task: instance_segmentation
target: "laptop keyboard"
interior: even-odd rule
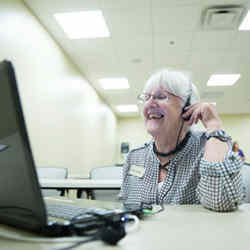
[[[81,216],[81,218],[88,218],[93,217],[93,214],[104,215],[106,215],[114,213],[114,211],[109,210],[101,208],[89,208],[75,205],[69,204],[46,204],[46,207],[48,216],[59,218],[63,219],[70,220],[78,216]]]

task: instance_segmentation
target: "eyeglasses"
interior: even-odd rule
[[[144,103],[150,100],[151,96],[154,100],[161,101],[166,100],[166,102],[169,98],[167,94],[163,93],[159,93],[154,95],[145,93],[141,93],[143,94],[138,95],[137,100],[142,103]]]

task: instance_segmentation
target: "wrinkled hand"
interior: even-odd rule
[[[185,118],[191,115],[191,117],[189,121],[187,121],[187,124],[191,126],[192,124],[196,124],[200,119],[204,126],[207,130],[211,130],[222,129],[222,123],[216,111],[215,105],[210,103],[204,103],[200,102],[195,104],[194,104],[187,107],[185,109],[186,112],[183,114],[183,118]]]

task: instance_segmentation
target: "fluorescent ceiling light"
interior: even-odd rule
[[[240,78],[240,74],[215,74],[211,75],[207,83],[207,86],[230,86],[234,84]]]
[[[95,11],[86,11],[76,12],[58,13],[54,14],[54,16],[57,21],[64,31],[68,36],[70,39],[89,38],[107,37],[111,35],[110,34],[105,22],[102,12],[103,11],[97,10]]]
[[[249,10],[246,16],[242,22],[239,28],[239,30],[250,30],[250,12]]]
[[[99,81],[103,89],[128,89],[129,87],[128,79],[126,78],[102,78],[104,79],[99,79]]]
[[[117,108],[116,109],[120,112],[138,112],[138,109],[137,105],[119,105],[115,107]]]

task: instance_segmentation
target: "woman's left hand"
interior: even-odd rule
[[[200,102],[195,104],[194,104],[187,107],[185,109],[186,112],[183,114],[183,118],[185,118],[191,115],[190,119],[187,122],[188,125],[196,124],[200,119],[206,129],[211,130],[218,129],[222,129],[222,123],[218,115],[214,104],[210,103],[204,103]]]

